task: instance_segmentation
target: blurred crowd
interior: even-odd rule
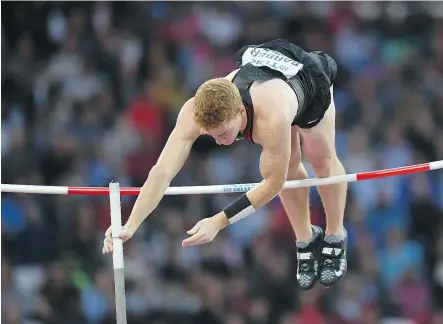
[[[107,186],[112,179],[124,186],[141,186],[173,127],[179,109],[204,80],[226,74],[233,68],[232,54],[244,44],[256,44],[282,37],[309,51],[320,50],[330,53],[340,65],[334,93],[337,107],[337,151],[349,174],[443,159],[443,2],[174,2],[7,2],[2,4],[2,52],[1,141],[2,183],[84,186]],[[392,324],[443,324],[443,171],[425,173],[350,184],[345,219],[349,237],[348,274],[338,286],[326,290],[320,286],[309,292],[299,291],[295,278],[296,261],[294,236],[278,198],[246,219],[222,231],[210,245],[182,248],[181,241],[197,220],[217,214],[236,195],[207,195],[167,196],[125,247],[126,294],[128,323],[179,324]],[[2,324],[115,324],[114,286],[111,256],[100,254],[105,230],[110,224],[108,197],[1,194],[1,270]],[[258,166],[259,148],[241,141],[228,148],[217,147],[211,138],[198,139],[184,168],[174,180],[173,186],[255,182],[260,180]],[[311,188],[311,215],[313,223],[324,226],[324,211],[317,191]],[[122,197],[123,221],[129,216],[135,197]]]

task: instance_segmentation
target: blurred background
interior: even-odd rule
[[[395,167],[443,159],[443,2],[291,2],[265,1],[261,2],[85,2],[2,2],[1,41],[2,60],[1,131],[2,183],[47,185],[106,186],[112,179],[124,186],[141,186],[164,145],[181,106],[205,80],[226,74],[233,68],[232,54],[244,44],[256,44],[283,37],[308,51],[321,50],[330,53],[340,65],[335,93],[337,112],[337,151],[349,173]],[[433,172],[351,184],[345,219],[349,237],[349,272],[340,284],[328,290],[319,285],[311,292],[301,292],[296,285],[296,258],[294,236],[278,199],[243,221],[222,231],[210,245],[182,248],[180,243],[195,222],[218,212],[236,195],[167,196],[125,247],[125,262],[128,323],[164,324],[301,324],[443,323],[443,171]],[[100,324],[115,323],[112,256],[100,254],[105,230],[110,224],[108,197],[1,194],[1,265],[2,324]],[[172,185],[201,185],[260,181],[258,166],[259,148],[242,141],[228,148],[217,147],[211,138],[201,137],[194,146],[192,154]],[[324,226],[324,211],[315,188],[311,190],[312,223]],[[134,202],[134,197],[122,198],[123,218],[127,219]]]

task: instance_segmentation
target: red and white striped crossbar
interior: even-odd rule
[[[286,189],[334,184],[346,182],[352,182],[403,175],[440,169],[443,169],[443,160],[427,163],[395,168],[344,175],[318,179],[319,178],[294,181],[286,181],[284,188]],[[109,188],[105,187],[77,187],[55,186],[15,185],[17,184],[1,184],[1,192],[44,194],[79,195],[109,195]],[[166,191],[165,195],[213,194],[228,193],[237,193],[246,192],[258,184],[256,183],[251,183],[247,184],[234,184],[220,185],[169,187]],[[120,188],[121,195],[138,195],[141,188],[129,187],[126,188]]]

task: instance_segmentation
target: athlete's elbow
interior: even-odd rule
[[[279,192],[284,188],[286,177],[284,177],[280,179],[279,180],[276,185],[277,191]]]
[[[279,176],[275,176],[269,179],[269,185],[272,191],[277,193],[281,191],[285,185],[286,177],[285,175],[277,175]]]
[[[158,165],[154,165],[151,169],[149,173],[148,177],[144,185],[145,186],[155,183],[156,185],[161,187],[168,186],[172,180],[172,175],[170,174],[163,168]]]

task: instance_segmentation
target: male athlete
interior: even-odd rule
[[[220,230],[247,216],[279,195],[295,233],[298,259],[297,280],[302,289],[307,290],[313,288],[317,281],[329,288],[344,276],[347,270],[346,253],[347,238],[343,223],[347,187],[346,183],[317,187],[324,205],[327,221],[325,233],[320,227],[311,225],[309,209],[308,188],[282,190],[285,180],[298,180],[307,178],[307,173],[301,162],[300,136],[305,159],[312,165],[317,177],[327,177],[345,174],[345,170],[337,157],[335,149],[335,107],[333,99],[333,83],[336,77],[337,65],[330,56],[322,52],[307,52],[283,39],[279,39],[256,46],[245,46],[236,53],[236,69],[225,77],[209,80],[201,85],[193,98],[187,101],[181,109],[175,126],[156,164],[152,169],[136,201],[131,214],[120,235],[124,241],[130,238],[144,220],[157,206],[172,180],[182,167],[189,154],[194,141],[202,134],[211,135],[219,145],[231,145],[236,140],[244,139],[262,146],[259,168],[264,180],[213,217],[203,219],[187,232],[190,236],[182,242],[183,246],[196,245],[211,242]],[[107,230],[102,253],[113,252],[111,229]]]

